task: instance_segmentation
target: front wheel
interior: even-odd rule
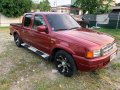
[[[58,71],[65,76],[70,77],[76,73],[77,69],[76,70],[76,65],[74,61],[74,60],[71,55],[66,52],[62,50],[61,50],[57,52],[55,56],[55,64]]]

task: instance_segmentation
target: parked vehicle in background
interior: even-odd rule
[[[108,64],[109,62],[115,58],[117,49],[116,45],[115,40],[112,36],[99,32],[97,32],[94,30],[82,28],[81,27],[70,15],[57,13],[45,12],[36,12],[34,13],[26,13],[23,18],[22,24],[11,24],[10,27],[10,34],[14,36],[14,40],[16,44],[18,47],[23,46],[27,48],[40,55],[47,60],[51,60],[55,62],[56,67],[59,72],[64,75],[69,77],[75,74],[77,70],[86,71],[94,70],[102,68]]]
[[[71,15],[78,23],[82,28],[88,28],[89,26],[89,22],[85,20],[86,19],[82,16],[78,15]]]

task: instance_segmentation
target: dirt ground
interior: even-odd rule
[[[80,72],[80,71],[74,76],[70,78],[65,77],[59,74],[56,70],[53,63],[41,59],[41,57],[30,51],[24,48],[17,48],[13,40],[13,37],[9,35],[9,29],[7,28],[4,29],[0,30],[0,90],[120,90],[120,49],[118,50],[118,54],[116,59],[111,62],[108,66],[102,69],[94,71],[95,72]],[[120,43],[118,41],[118,47],[120,47]]]

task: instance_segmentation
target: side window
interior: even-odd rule
[[[31,23],[32,15],[26,15],[24,21],[24,27],[29,27]]]
[[[35,15],[34,19],[33,28],[34,29],[36,30],[38,26],[46,25],[46,24],[42,16],[40,15]]]

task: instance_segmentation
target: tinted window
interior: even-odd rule
[[[49,22],[52,27],[53,30],[55,31],[68,29],[77,28],[75,27],[79,28],[78,27],[80,28],[80,26],[70,15],[64,14],[50,14],[52,15],[47,15],[48,22]]]
[[[32,15],[26,15],[24,21],[24,25],[25,27],[29,27],[31,23],[31,21]]]
[[[37,25],[38,26],[46,25],[44,20],[42,16],[40,15],[35,15],[34,20],[33,29],[37,29]]]

